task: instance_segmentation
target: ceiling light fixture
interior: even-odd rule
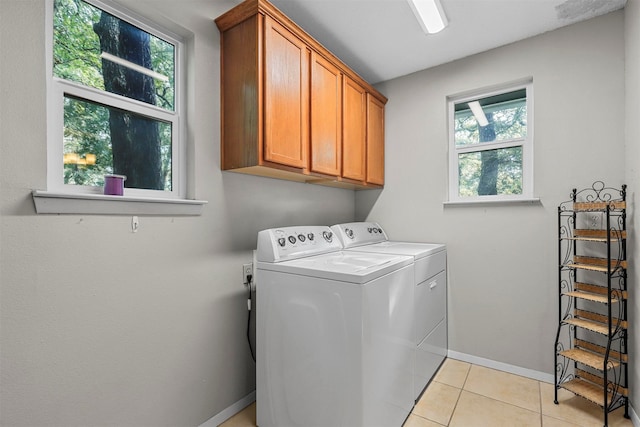
[[[448,21],[439,0],[407,0],[420,24],[424,32],[430,34],[437,33],[442,30],[448,25]]]
[[[477,101],[473,101],[468,103],[468,105],[470,108],[478,123],[481,127],[487,126],[488,124],[488,120],[479,102]]]

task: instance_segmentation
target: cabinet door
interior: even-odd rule
[[[342,177],[360,181],[365,181],[366,129],[366,92],[364,88],[347,76],[344,76],[343,93],[343,167]]]
[[[367,114],[367,176],[366,180],[368,183],[384,185],[384,104],[368,93]]]
[[[309,140],[309,73],[310,51],[304,43],[286,28],[267,16],[265,20],[264,79],[264,119],[263,154],[264,160],[298,168],[307,168],[307,155]]]
[[[311,171],[336,176],[340,175],[341,170],[342,128],[342,74],[339,69],[320,55],[313,53],[311,63]]]

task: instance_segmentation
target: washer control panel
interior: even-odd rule
[[[370,244],[376,243],[388,240],[386,233],[383,230],[376,222],[355,222],[351,223],[338,224],[331,227],[334,233],[341,242],[345,248],[355,247]]]
[[[323,226],[300,226],[298,227],[286,227],[263,230],[258,233],[257,260],[265,262],[277,262],[330,252],[342,250],[342,246],[339,239],[336,238],[333,231],[329,227]]]

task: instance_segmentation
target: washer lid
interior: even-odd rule
[[[413,263],[413,258],[406,256],[350,251],[340,251],[275,263],[263,262],[258,262],[258,269],[294,274],[311,277],[315,277],[356,284],[363,284]]]
[[[445,250],[446,246],[442,244],[405,242],[389,241],[386,241],[364,246],[360,246],[352,248],[353,251],[382,253],[411,256],[415,259],[419,259]]]

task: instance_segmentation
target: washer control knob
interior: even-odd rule
[[[370,234],[371,233],[373,232],[373,228],[372,227],[368,227],[367,230]]]
[[[345,229],[345,234],[351,239],[355,238],[354,237],[354,233],[352,229],[346,228]]]
[[[378,230],[378,233],[382,234],[383,232],[381,228],[376,229]]]
[[[315,236],[314,235],[313,233],[308,233],[307,236],[308,240],[313,241]]]
[[[291,244],[295,244],[296,242],[296,237],[294,236],[289,236],[289,238],[288,239]]]
[[[278,238],[278,244],[282,247],[284,247],[286,243],[286,242],[285,238],[281,237],[282,238]]]
[[[328,231],[323,231],[322,235],[325,240],[330,243],[332,241],[333,233]]]
[[[304,234],[300,234],[299,236],[298,234],[298,240],[301,242],[305,242],[306,238]]]

